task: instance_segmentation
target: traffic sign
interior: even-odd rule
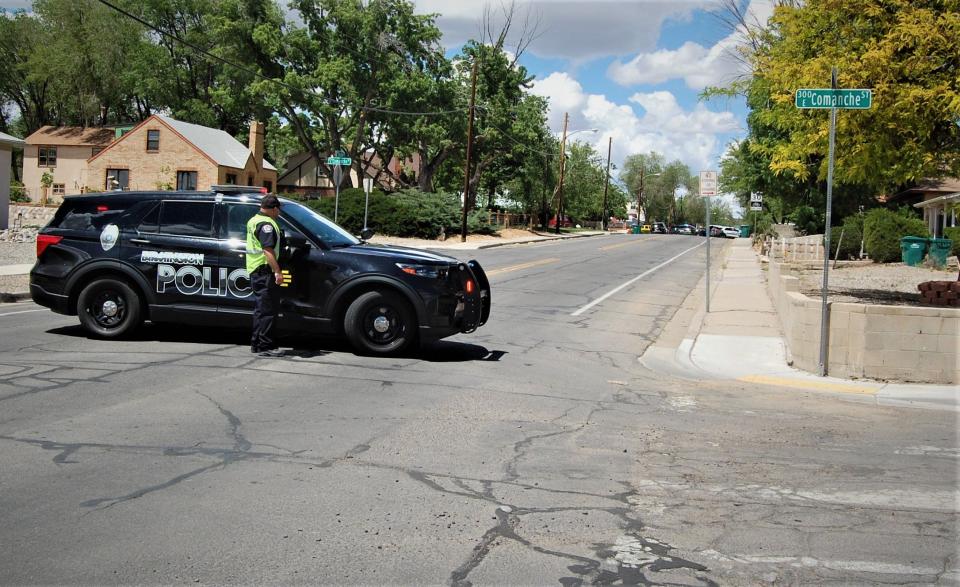
[[[700,197],[709,197],[717,195],[717,171],[700,171]]]
[[[872,104],[872,89],[836,89],[824,88],[814,89],[806,88],[797,90],[795,96],[795,107],[803,109],[828,109],[832,108],[845,109],[870,109]]]
[[[753,211],[758,211],[762,210],[762,202],[758,201],[751,201],[750,205],[750,209]]]
[[[352,161],[349,157],[332,156],[328,157],[326,161],[328,165],[347,166],[351,165]]]
[[[750,202],[753,203],[762,203],[763,199],[763,197],[761,193],[752,192],[750,196]]]

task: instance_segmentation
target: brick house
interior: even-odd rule
[[[44,126],[25,139],[23,181],[28,196],[34,201],[40,201],[42,194],[42,186],[41,181],[44,173],[48,173],[54,178],[48,198],[58,200],[64,196],[82,193],[89,187],[102,185],[99,181],[95,184],[87,177],[87,160],[115,140],[117,133],[113,128],[87,127],[64,127]]]
[[[92,186],[98,189],[150,190],[165,189],[206,190],[217,184],[233,184],[266,187],[273,192],[277,181],[277,169],[264,158],[264,125],[260,121],[251,123],[249,146],[245,146],[224,131],[179,121],[162,115],[152,115],[87,161],[87,176]]]

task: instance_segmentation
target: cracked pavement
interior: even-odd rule
[[[86,339],[73,319],[43,311],[4,315],[33,305],[0,306],[0,540],[0,580],[6,584],[312,583],[339,584],[557,585],[957,584],[958,452],[956,414],[850,403],[829,395],[730,381],[689,381],[646,370],[637,361],[702,274],[703,249],[688,254],[579,316],[572,311],[690,246],[691,236],[645,236],[606,252],[599,248],[630,237],[623,235],[477,251],[475,255],[488,270],[546,258],[563,260],[494,275],[492,322],[475,333],[432,344],[410,356],[381,359],[356,356],[340,341],[295,339],[288,359],[250,358],[245,334],[149,325],[129,341],[113,342]]]

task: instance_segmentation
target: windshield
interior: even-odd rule
[[[298,203],[283,199],[281,209],[281,214],[291,219],[300,226],[310,235],[317,237],[326,245],[332,247],[349,246],[359,244],[359,240],[329,219],[310,208]]]

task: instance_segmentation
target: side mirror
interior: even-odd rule
[[[372,229],[368,228],[363,228],[360,233],[360,238],[365,241],[369,240],[373,237],[375,233]]]
[[[287,247],[293,252],[309,249],[310,245],[308,240],[303,235],[297,234],[292,234],[285,237]]]

